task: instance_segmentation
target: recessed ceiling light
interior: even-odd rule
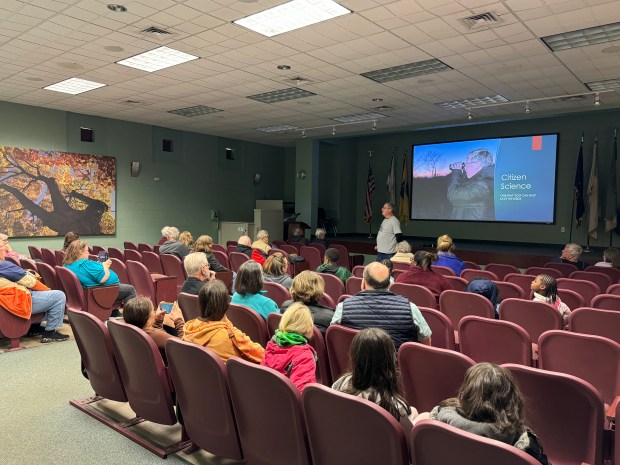
[[[279,65],[278,64],[277,69],[282,70],[290,70],[291,68],[291,66],[287,65]]]
[[[616,45],[614,45],[605,48],[601,50],[604,53],[616,53],[620,52],[620,46]]]
[[[297,88],[288,88],[284,89],[250,96],[246,97],[258,101],[265,103],[274,103],[313,96],[317,94],[301,89]]]
[[[127,12],[127,8],[123,5],[119,4],[108,4],[107,7],[110,10],[114,12]]]
[[[363,121],[368,121],[375,120],[381,118],[385,118],[388,116],[378,113],[364,113],[362,114],[358,114],[343,116],[332,118],[333,120],[344,123],[349,123]]]
[[[255,128],[255,130],[265,132],[271,133],[276,132],[280,132],[299,129],[297,126],[287,125],[275,125],[277,126],[263,127],[259,128]]]
[[[372,101],[375,102],[382,102],[383,100],[383,98],[372,98]]]
[[[620,78],[615,79],[605,80],[587,82],[585,83],[588,88],[592,91],[600,91],[620,88]]]
[[[104,46],[103,49],[108,51],[115,52],[121,52],[125,49],[119,46]]]
[[[71,78],[66,80],[59,82],[49,86],[44,87],[44,89],[49,90],[66,93],[73,95],[75,95],[102,87],[107,86],[104,84],[95,82],[81,79],[77,78]]]
[[[188,117],[192,117],[214,113],[220,112],[224,110],[215,108],[202,105],[195,106],[189,107],[168,111],[168,113],[176,114],[182,116]]]
[[[168,47],[163,46],[158,48],[148,51],[120,61],[115,63],[149,72],[153,72],[190,61],[200,58]]]
[[[557,51],[591,45],[610,42],[620,39],[620,23],[606,24],[608,25],[598,26],[552,35],[541,38],[551,51]]]
[[[234,23],[247,28],[260,34],[270,37],[350,13],[352,12],[332,0],[293,0],[288,2],[241,19],[234,21]]]
[[[436,73],[448,70],[452,70],[452,68],[439,60],[435,59],[426,60],[377,70],[360,74],[362,76],[380,83],[404,79],[416,76]]]

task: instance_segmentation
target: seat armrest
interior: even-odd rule
[[[616,414],[616,410],[620,401],[620,396],[616,396],[616,397],[612,403],[609,407],[606,412],[606,418],[610,421],[614,421],[615,419]],[[620,447],[620,445],[617,446]]]

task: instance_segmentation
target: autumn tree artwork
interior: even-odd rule
[[[64,235],[69,231],[74,231],[81,235],[111,235],[115,233],[116,161],[114,157],[109,157],[23,148],[0,146],[0,231],[12,237],[35,237]]]

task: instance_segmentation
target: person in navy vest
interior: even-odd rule
[[[431,330],[416,305],[410,302],[405,297],[397,295],[389,291],[390,275],[388,268],[379,262],[373,262],[365,267],[363,274],[362,291],[338,304],[330,324],[340,324],[344,326],[359,330],[369,327],[383,328],[391,337],[397,351],[404,342],[419,342],[431,346]]]

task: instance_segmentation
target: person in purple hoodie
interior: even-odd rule
[[[447,235],[442,235],[437,240],[437,246],[438,260],[433,264],[436,266],[441,266],[449,268],[455,272],[456,276],[460,276],[461,271],[466,268],[465,262],[455,256],[453,252],[455,248],[452,238]]]

